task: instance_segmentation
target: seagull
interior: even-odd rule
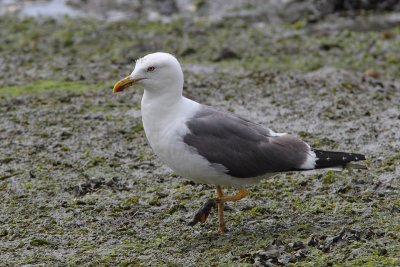
[[[308,144],[297,137],[286,133],[277,133],[268,128],[231,113],[220,111],[212,107],[201,104],[183,96],[184,76],[179,62],[173,55],[162,52],[156,52],[145,56],[137,60],[133,72],[128,76],[117,82],[113,89],[114,93],[120,92],[131,86],[136,86],[144,88],[144,92],[141,102],[141,108],[142,120],[146,136],[151,147],[157,156],[176,173],[197,183],[212,184],[216,186],[216,198],[209,201],[196,213],[194,219],[189,225],[193,225],[198,222],[204,223],[209,215],[211,207],[217,207],[219,220],[218,232],[225,233],[224,206],[225,202],[242,200],[247,194],[245,186],[283,172],[300,171],[338,167],[343,168],[351,165],[355,161],[365,160],[365,156],[360,154],[317,150],[312,148]],[[230,186],[235,188],[239,191],[233,195],[225,195],[221,186]],[[366,168],[354,163],[353,167]]]

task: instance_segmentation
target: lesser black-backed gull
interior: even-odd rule
[[[132,85],[137,85],[144,88],[144,94],[141,103],[142,121],[149,144],[160,159],[178,174],[197,183],[215,184],[217,191],[217,197],[198,211],[192,224],[205,221],[210,211],[210,205],[217,205],[219,217],[219,232],[225,232],[225,226],[223,212],[224,201],[237,201],[246,196],[245,185],[251,184],[281,172],[309,170],[334,167],[344,167],[354,161],[365,160],[365,155],[350,153],[324,151],[313,149],[306,143],[295,136],[284,133],[277,133],[265,127],[230,113],[221,112],[211,107],[200,104],[187,98],[182,95],[184,80],[182,69],[177,59],[168,53],[157,52],[146,56],[138,60],[132,73],[127,77],[115,84],[113,92],[119,92]],[[235,186],[240,191],[235,195],[231,196],[223,195],[221,185]]]

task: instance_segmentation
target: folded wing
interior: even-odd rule
[[[184,136],[183,141],[189,146],[195,149],[202,156],[207,159],[210,163],[223,165],[226,169],[228,174],[234,177],[243,178],[260,176],[267,173],[306,169],[312,169],[315,164],[315,154],[306,143],[294,136],[284,134],[280,135],[262,126],[228,113],[224,113],[205,106],[186,123],[191,132]]]

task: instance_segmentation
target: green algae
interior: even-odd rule
[[[22,85],[2,86],[0,88],[0,96],[14,97],[22,95],[27,95],[40,94],[45,92],[58,90],[76,92],[80,92],[90,90],[98,89],[104,87],[104,84],[87,84],[82,82],[72,81],[64,81],[44,80],[40,80],[31,83]]]
[[[298,23],[277,25],[264,25],[258,28],[240,21],[228,20],[219,23],[201,19],[195,20],[173,19],[170,23],[128,21],[104,22],[91,19],[67,19],[60,22],[49,19],[42,20],[22,19],[2,16],[0,20],[3,36],[3,44],[0,49],[0,53],[4,59],[4,70],[0,77],[3,85],[21,84],[25,80],[51,79],[87,80],[91,82],[108,81],[123,75],[115,64],[132,67],[135,59],[153,51],[165,51],[179,55],[182,62],[213,63],[223,67],[231,66],[248,68],[308,72],[327,66],[355,70],[363,72],[372,68],[385,76],[395,77],[400,75],[397,65],[400,44],[397,38],[383,38],[381,32],[372,32],[362,33],[345,30],[340,32],[322,33],[314,30],[308,26],[297,27]],[[13,55],[21,52],[25,51],[19,62],[15,62]],[[41,73],[39,77],[32,75],[32,69],[36,69]],[[396,27],[392,29],[394,36],[399,33],[400,29]],[[225,52],[228,43],[230,54]],[[176,39],[185,40],[177,43]],[[32,40],[41,40],[33,43]],[[235,41],[239,38],[240,42]]]
[[[29,244],[32,246],[46,246],[50,244],[48,240],[45,239],[35,238],[31,240]]]
[[[0,253],[1,261],[9,265],[130,266],[252,266],[256,251],[263,250],[277,240],[287,245],[301,240],[305,245],[316,235],[320,243],[338,235],[344,225],[362,235],[357,240],[345,239],[326,249],[307,244],[307,256],[296,261],[292,266],[396,266],[399,262],[399,218],[398,179],[399,157],[394,148],[396,144],[397,117],[388,111],[398,109],[398,91],[391,81],[398,78],[398,38],[382,39],[379,32],[358,33],[349,31],[321,33],[312,31],[306,21],[280,25],[267,25],[257,28],[239,21],[214,22],[205,20],[174,20],[170,23],[123,21],[108,23],[91,20],[40,21],[29,19],[1,18],[2,38],[0,49],[5,69],[2,73],[0,94],[2,121],[1,138],[9,145],[1,146],[0,203]],[[211,213],[206,224],[187,227],[192,215],[207,199],[214,196],[214,187],[183,182],[184,178],[170,173],[154,155],[146,141],[140,119],[125,115],[129,109],[139,110],[140,94],[132,91],[116,97],[111,95],[112,82],[131,72],[135,58],[156,50],[174,52],[185,65],[186,93],[196,100],[209,104],[218,104],[220,109],[247,110],[254,120],[297,134],[318,148],[368,152],[367,171],[320,172],[303,174],[289,173],[273,177],[249,188],[249,197],[237,203],[228,203],[225,213],[228,231],[224,236],[215,232],[218,222],[215,210]],[[309,73],[323,66],[332,66],[342,69],[325,76],[313,76]],[[375,68],[383,74],[381,81],[358,75],[367,68]],[[234,55],[224,58],[220,50],[228,43]],[[206,67],[206,72],[190,69],[191,65]],[[400,30],[396,27],[391,30],[396,37]],[[224,189],[228,193],[234,193],[234,189]]]

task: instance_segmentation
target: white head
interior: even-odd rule
[[[183,73],[180,65],[177,59],[170,54],[161,52],[146,55],[146,56],[137,60],[134,70],[130,75],[116,83],[113,90],[115,92],[120,92],[132,85],[138,85],[144,88],[148,93],[157,95],[170,94],[176,93],[182,96],[183,82]]]

